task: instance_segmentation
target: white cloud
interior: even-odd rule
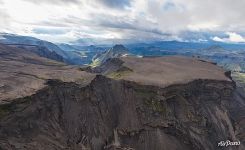
[[[245,41],[245,37],[243,37],[240,35],[234,32],[228,32],[225,34],[229,37],[225,38],[221,38],[216,36],[214,37],[213,38],[214,41],[223,42],[238,43],[244,43]]]
[[[241,0],[234,2],[234,0],[176,0],[91,0],[87,1],[81,0],[70,0],[72,1],[60,0],[0,0],[1,3],[0,8],[0,32],[8,31],[18,34],[31,35],[42,39],[46,38],[58,42],[68,41],[80,38],[84,38],[119,39],[147,40],[154,39],[180,39],[182,32],[189,32],[224,33],[228,31],[235,34],[230,34],[228,39],[223,39],[218,36],[213,39],[217,41],[235,42],[236,41],[243,42],[243,37],[238,35],[245,32],[245,22],[244,18],[245,10],[245,0]],[[36,32],[38,30],[43,32]],[[58,30],[63,30],[62,32]]]

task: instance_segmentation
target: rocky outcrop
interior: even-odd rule
[[[228,105],[233,99],[235,89],[235,85],[230,78],[225,76],[221,69],[213,64],[196,60],[179,57],[168,58],[123,58],[116,66],[109,63],[112,69],[104,71],[104,69],[85,85],[77,82],[68,82],[52,79],[46,81],[46,86],[30,96],[16,99],[11,103],[0,105],[1,114],[0,125],[0,149],[55,149],[110,150],[118,149],[127,150],[186,150],[194,149],[207,150],[214,150],[219,149],[218,142],[225,140],[238,141],[235,131],[235,126],[231,118]],[[183,76],[183,80],[167,77],[181,62],[182,63],[182,68],[195,72],[180,72],[176,69],[174,77]],[[228,149],[241,149],[245,147],[241,146],[226,147]],[[153,67],[159,63],[161,64],[154,74]],[[135,78],[140,74],[140,79]],[[147,76],[155,79],[147,79]],[[165,68],[170,65],[172,68]],[[116,73],[116,77],[111,74]],[[146,71],[151,68],[150,72]],[[164,73],[165,69],[169,70]],[[143,67],[140,65],[147,65]]]

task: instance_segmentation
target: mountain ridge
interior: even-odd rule
[[[10,149],[14,148],[22,150],[30,149],[71,149],[75,150],[82,149],[101,150],[124,149],[139,150],[180,149],[184,150],[197,149],[215,150],[219,141],[225,138],[234,141],[240,140],[244,142],[242,137],[236,136],[243,131],[237,129],[232,123],[230,111],[230,107],[238,98],[233,99],[236,87],[226,72],[212,63],[200,61],[194,58],[178,57],[166,57],[138,58],[132,56],[108,59],[101,67],[106,66],[101,72],[89,73],[81,69],[54,62],[23,50],[0,45],[0,57],[2,74],[0,80],[4,82],[4,87],[12,85],[12,88],[3,89],[0,85],[0,92],[15,92],[10,90],[19,88],[29,93],[22,96],[12,94],[7,103],[0,104],[0,149]],[[37,81],[41,83],[34,91],[23,88],[26,82],[30,87],[30,81]],[[173,79],[173,73],[187,78]],[[5,72],[11,76],[15,76],[15,79],[3,77]],[[189,68],[184,72],[178,69],[179,63],[184,69]],[[145,78],[128,78],[140,74]],[[158,81],[161,76],[163,83]],[[238,148],[243,149],[243,144]],[[16,73],[22,73],[23,77]],[[166,81],[172,81],[169,85]],[[163,85],[156,84],[156,81]]]
[[[127,48],[120,44],[117,44],[115,45],[111,48],[107,50],[103,53],[97,55],[93,58],[91,66],[99,66],[99,65],[104,63],[105,62],[109,59],[112,58],[121,57],[126,56],[131,54],[129,52]]]
[[[21,45],[32,46],[36,46],[40,49],[42,50],[38,51],[33,51],[39,54],[43,52],[46,52],[46,54],[43,54],[39,56],[47,57],[47,59],[50,54],[57,56],[51,57],[48,58],[54,58],[54,60],[61,60],[61,56],[63,60],[62,61],[69,64],[79,64],[79,65],[83,64],[83,58],[78,55],[75,54],[75,53],[67,51],[65,51],[62,49],[57,45],[51,42],[28,36],[23,36],[19,35],[2,33],[1,36],[4,37],[0,39],[0,43],[10,45]]]

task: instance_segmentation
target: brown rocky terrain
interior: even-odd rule
[[[33,94],[37,91],[45,87],[45,84],[48,79],[57,79],[61,80],[65,82],[83,82],[88,81],[92,79],[94,75],[89,74],[85,72],[81,72],[78,67],[72,66],[68,66],[63,63],[40,57],[38,55],[27,50],[8,46],[0,44],[0,85],[0,103],[8,103],[8,101],[11,101],[16,98],[28,96]]]
[[[175,84],[184,84],[193,81],[197,79],[204,79],[226,81],[231,81],[225,74],[223,69],[211,63],[196,60],[196,59],[178,56],[160,57],[152,57],[140,58],[128,56],[129,57],[116,58],[103,64],[103,65],[93,69],[94,71],[113,78],[117,78],[129,81],[140,83],[144,85],[153,85],[161,87],[164,87]]]
[[[1,72],[0,79],[1,83],[0,128],[0,149],[41,150],[57,150],[61,149],[84,150],[112,150],[116,149],[129,150],[188,150],[192,149],[209,150],[223,149],[217,143],[224,140],[241,141],[241,146],[226,147],[225,149],[243,149],[244,139],[241,135],[240,126],[236,124],[234,111],[235,101],[245,101],[236,91],[236,87],[230,76],[219,67],[211,63],[183,57],[167,57],[145,58],[126,57],[110,59],[100,66],[95,68],[85,68],[79,69],[74,66],[69,66],[42,58],[26,52],[21,49],[12,48],[1,45],[0,50]]]

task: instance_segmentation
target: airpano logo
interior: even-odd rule
[[[233,142],[229,140],[225,140],[227,141],[220,141],[218,144],[219,147],[223,147],[234,146],[239,146],[240,145],[240,141],[235,141]]]

